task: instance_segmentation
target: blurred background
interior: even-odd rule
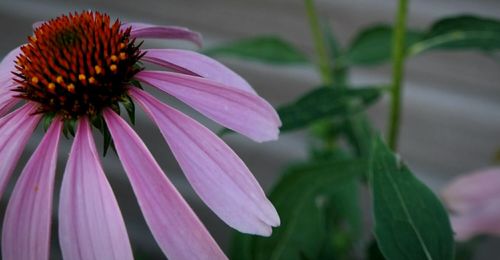
[[[436,191],[454,176],[493,164],[500,148],[499,132],[500,126],[500,58],[496,59],[474,52],[435,52],[414,57],[407,63],[402,133],[399,152],[416,174]],[[93,0],[79,1],[1,0],[0,5],[0,56],[23,43],[31,33],[31,23],[75,11],[98,10],[125,21],[134,21],[183,26],[202,33],[207,47],[232,40],[259,35],[279,35],[310,55],[313,49],[302,0],[163,0],[115,0],[105,1]],[[304,159],[310,142],[302,131],[281,136],[277,142],[258,144],[236,134],[223,137],[247,164],[265,189],[269,189],[286,164]],[[224,63],[247,79],[260,95],[275,105],[286,104],[321,82],[320,78],[310,66],[278,67],[223,58]],[[342,43],[347,43],[361,28],[377,23],[391,23],[396,1],[382,0],[316,0],[321,15],[327,18]],[[231,230],[223,223],[196,197],[170,153],[159,132],[138,108],[137,131],[144,140],[168,176],[188,201],[223,248],[227,248]],[[110,152],[103,160],[104,167],[122,210],[134,250],[145,259],[164,259],[142,218],[130,186],[116,156]],[[500,19],[500,2],[496,0],[420,0],[411,2],[409,24],[413,28],[426,28],[433,20],[444,16],[467,13]],[[351,74],[353,83],[389,82],[390,65],[355,70]],[[385,127],[386,99],[370,109],[370,116],[381,129]],[[219,127],[190,109],[163,94],[156,92],[161,99],[174,104],[216,131]],[[500,245],[500,241],[492,239],[482,244],[476,258],[487,259]],[[193,45],[177,42],[147,41],[145,47],[169,47],[195,49]],[[64,140],[60,149],[58,176],[62,174],[71,142]],[[43,132],[38,130],[36,135],[32,138],[23,156],[23,161],[27,160],[41,138]],[[58,241],[54,236],[53,259],[59,259]],[[9,192],[2,199],[0,212],[4,212]],[[57,214],[57,194],[54,209]],[[57,221],[52,226],[57,231]]]

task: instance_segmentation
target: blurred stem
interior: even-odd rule
[[[319,71],[324,85],[329,86],[333,83],[332,74],[331,63],[330,65],[329,57],[323,36],[319,21],[314,4],[314,0],[305,0],[306,11],[309,19],[309,23],[312,35],[314,41]]]
[[[392,89],[390,92],[391,97],[390,110],[390,118],[388,130],[388,143],[392,150],[397,150],[397,145],[400,128],[400,124],[402,96],[402,84],[404,76],[405,46],[406,25],[407,21],[408,0],[399,0],[397,13],[396,16],[396,23],[393,34],[393,48],[392,59],[393,63],[392,82]]]

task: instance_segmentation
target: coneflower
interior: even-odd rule
[[[191,51],[171,49],[140,49],[139,38],[183,39],[201,44],[200,35],[185,28],[132,23],[112,22],[107,14],[88,11],[61,16],[50,21],[35,24],[33,33],[26,44],[9,53],[0,65],[0,195],[3,193],[28,139],[41,121],[48,130],[39,145],[24,168],[16,184],[5,213],[2,236],[2,255],[4,260],[49,259],[49,252],[52,198],[59,140],[62,132],[75,137],[64,173],[59,202],[59,237],[64,259],[132,259],[133,255],[123,219],[111,188],[104,174],[92,135],[92,128],[100,130],[112,143],[126,172],[146,221],[155,239],[166,256],[171,259],[222,259],[227,258],[195,214],[168,179],[145,145],[126,121],[119,116],[120,105],[132,114],[134,101],[156,123],[190,183],[202,200],[227,224],[242,232],[267,236],[281,223],[276,211],[251,173],[242,161],[223,141],[202,125],[144,91],[140,83],[146,83],[182,101],[214,121],[259,142],[277,139],[281,122],[274,109],[264,99],[260,98],[246,81],[223,65],[210,58]],[[142,62],[163,66],[169,71],[153,71],[143,69]],[[21,101],[23,106],[12,111]]]

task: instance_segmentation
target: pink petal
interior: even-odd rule
[[[20,100],[11,97],[16,94],[10,90],[18,84],[13,80],[13,76],[12,72],[16,70],[15,65],[15,61],[20,53],[21,51],[19,46],[4,57],[0,64],[0,117],[4,115],[10,111]]]
[[[168,39],[185,40],[190,41],[194,43],[201,48],[202,44],[202,36],[197,32],[192,31],[187,28],[175,26],[167,26],[155,25],[143,23],[125,23],[120,27],[123,29],[132,28],[131,33],[131,37],[140,38],[145,38]]]
[[[15,92],[10,91],[11,86],[4,89],[0,88],[0,117],[1,117],[8,113],[19,101],[19,99],[13,97],[14,93]]]
[[[111,110],[104,110],[104,116],[115,144],[118,155],[127,174],[145,219],[161,249],[169,259],[226,259],[224,254],[194,213],[165,175],[144,144],[133,130],[128,126],[126,122]]]
[[[113,259],[120,260],[133,259],[132,250],[120,210],[111,188],[105,176],[98,157],[88,120],[84,116],[79,122],[75,139],[70,153],[61,188],[59,212],[59,238],[64,259],[79,259],[83,260],[98,259]]]
[[[32,103],[29,103],[0,119],[0,158],[2,158],[0,165],[0,196],[2,195],[6,185],[19,159],[26,144],[40,119],[40,115],[31,115],[36,110],[36,106]]]
[[[495,200],[490,200],[489,203],[479,208],[477,208],[473,211],[462,214],[452,215],[450,218],[453,229],[455,233],[455,238],[460,241],[464,241],[474,237],[475,236],[484,234],[500,236],[500,198],[497,197]]]
[[[256,93],[247,81],[231,70],[224,65],[213,59],[201,54],[192,51],[171,49],[146,49],[142,60],[156,64],[183,73],[203,77],[220,83],[227,86],[236,88],[247,91],[256,95]]]
[[[143,71],[136,74],[136,78],[157,88],[168,93],[186,103],[201,113],[228,128],[245,135],[258,142],[273,140],[277,140],[279,132],[280,120],[274,108],[267,102],[258,96],[242,90],[226,86],[214,81],[194,76],[171,72],[151,71]]]
[[[4,260],[28,260],[49,259],[50,233],[52,206],[52,197],[57,159],[57,152],[62,123],[57,119],[51,126],[38,147],[25,167],[18,180],[7,207],[3,226],[2,241],[2,255]]]
[[[454,211],[460,213],[471,211],[485,203],[490,199],[500,200],[500,168],[489,168],[459,177],[451,182],[448,186],[443,189],[442,196],[449,208]]]
[[[17,71],[15,68],[15,62],[17,58],[17,57],[21,52],[20,47],[18,47],[7,54],[3,59],[0,64],[0,89],[6,87],[11,86],[14,82],[12,79],[14,75],[12,73],[13,71]]]
[[[272,232],[271,226],[278,226],[280,221],[277,213],[254,177],[242,161],[223,141],[202,125],[169,106],[163,104],[145,92],[138,89],[131,89],[131,94],[151,118],[156,122],[180,165],[194,189],[206,204],[222,219],[229,225],[242,232],[267,236]]]

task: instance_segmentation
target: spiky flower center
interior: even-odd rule
[[[129,84],[133,77],[141,68],[137,64],[141,54],[138,47],[130,36],[130,28],[126,30],[121,29],[121,23],[117,20],[112,24],[109,16],[98,12],[87,12],[64,15],[49,21],[36,28],[33,35],[28,38],[28,43],[21,48],[22,52],[17,61],[16,81],[20,84],[15,90],[19,93],[18,97],[37,102],[41,105],[38,112],[57,114],[67,119],[75,119],[82,115],[94,116],[100,113],[104,108],[116,106],[123,99]]]

